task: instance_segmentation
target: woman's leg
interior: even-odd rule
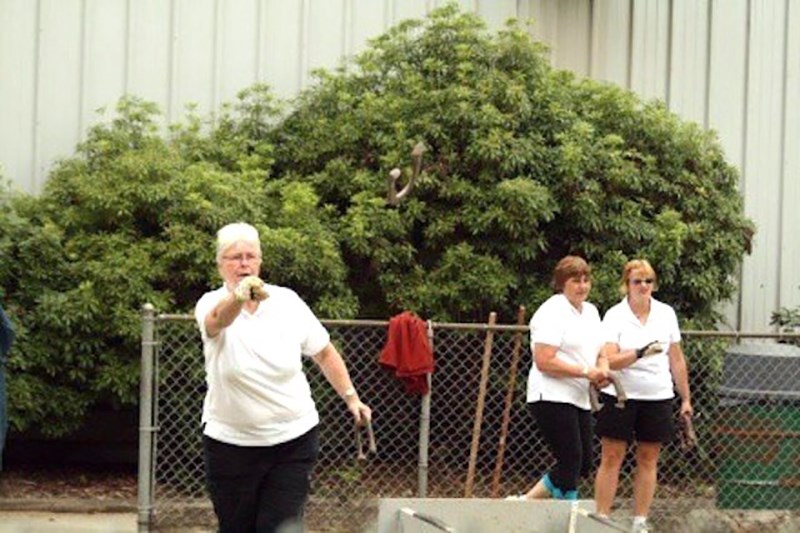
[[[259,488],[259,500],[256,524],[258,533],[272,533],[278,531],[282,533],[303,532],[303,515],[310,487],[310,478],[319,452],[318,429],[314,429],[292,441],[274,446],[270,451],[272,465]]]
[[[291,441],[273,446],[244,447],[223,443],[207,437],[203,437],[207,483],[221,533],[257,532],[262,533],[271,533],[278,530],[285,532],[302,531],[302,516],[310,485],[310,478],[319,450],[318,429],[314,428],[305,434]]]
[[[635,434],[637,442],[636,461],[636,471],[634,479],[634,517],[642,520],[646,518],[653,500],[657,483],[657,466],[662,443],[667,443],[674,439],[675,429],[672,400],[642,402],[636,421]]]
[[[527,493],[526,498],[539,498],[552,496],[564,499],[577,497],[577,482],[580,476],[583,460],[583,447],[580,418],[581,410],[570,404],[550,402],[537,402],[531,405],[541,433],[556,459],[556,465]]]
[[[624,441],[603,437],[601,440],[601,448],[602,452],[600,465],[598,469],[595,481],[595,492],[596,510],[598,514],[606,515],[610,515],[618,484],[620,469],[627,450],[627,443]]]
[[[654,442],[640,442],[637,444],[636,459],[636,471],[634,481],[634,516],[647,517],[653,500],[657,481],[657,465],[662,443]]]
[[[581,462],[579,474],[579,478],[584,478],[589,476],[594,466],[594,457],[593,440],[594,434],[592,426],[593,417],[591,411],[584,411],[578,410],[578,429],[580,437],[581,449]]]
[[[595,480],[595,497],[597,513],[609,516],[618,487],[620,469],[625,457],[628,445],[632,441],[635,425],[639,410],[639,401],[629,399],[622,408],[617,407],[617,398],[601,392],[602,409],[597,413],[596,433],[601,437],[601,459]]]
[[[259,449],[237,446],[220,442],[203,435],[205,465],[207,486],[219,524],[219,532],[224,533],[250,532],[255,531],[258,502],[257,496],[258,492],[257,488],[261,478],[261,473],[257,468],[259,460]]]
[[[551,493],[547,488],[543,480],[540,480],[524,495],[525,499],[547,499],[552,497]]]

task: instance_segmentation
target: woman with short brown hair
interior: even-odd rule
[[[607,366],[599,357],[602,340],[600,316],[595,306],[586,301],[591,287],[591,269],[585,259],[575,256],[566,256],[559,261],[553,272],[553,287],[556,292],[537,309],[530,322],[531,345],[534,361],[528,378],[527,402],[542,435],[556,459],[556,464],[524,495],[510,499],[535,499],[550,498],[572,500],[578,499],[577,484],[580,477],[588,475],[592,465],[592,440],[591,415],[588,382],[604,385],[609,374]]]

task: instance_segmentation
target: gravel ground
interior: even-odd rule
[[[40,469],[29,467],[13,468],[0,472],[0,500],[71,499],[105,501],[129,501],[135,506],[137,491],[137,480],[135,472],[121,470],[107,471],[92,469],[60,468]]]
[[[132,533],[137,531],[137,518],[135,512],[121,513],[77,513],[34,511],[0,511],[0,533],[23,533],[76,532]]]
[[[131,469],[106,471],[89,468],[38,468],[27,466],[8,469],[0,473],[0,533],[99,532],[124,533],[137,531],[137,515],[136,511],[137,485],[136,472]],[[684,500],[679,495],[671,495],[670,503],[684,510],[680,520],[658,529],[678,533],[708,532],[713,533],[741,532],[754,533],[792,533],[800,530],[800,514],[782,511],[760,511],[756,512],[722,511],[714,508],[713,500],[697,499]],[[181,533],[198,533],[208,531],[201,528],[182,528]]]
[[[40,468],[26,466],[0,471],[0,533],[77,532],[95,532],[124,533],[137,531],[136,496],[137,492],[136,473],[127,471],[99,471],[95,469],[55,468]]]
[[[40,468],[28,465],[20,467],[13,467],[0,472],[0,533],[80,533],[128,533],[137,532],[137,475],[133,469],[123,470],[118,469],[104,470],[94,467]],[[199,527],[161,528],[162,533],[209,533],[212,529]]]

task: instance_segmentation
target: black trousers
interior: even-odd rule
[[[319,452],[318,431],[316,427],[294,440],[272,446],[247,447],[228,444],[203,436],[207,485],[209,490],[221,533],[262,533],[302,531],[303,513],[310,486],[310,477]]]
[[[593,465],[592,432],[592,417],[590,411],[580,409],[572,404],[543,401],[539,401],[530,404],[540,432],[556,459],[556,464],[548,475],[555,486],[563,491],[577,490],[578,480],[590,473]]]

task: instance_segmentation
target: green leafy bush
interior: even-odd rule
[[[216,131],[204,134],[197,118],[173,128],[172,138],[165,140],[158,133],[156,107],[135,99],[122,99],[111,122],[93,127],[75,155],[57,164],[40,197],[11,196],[0,214],[0,283],[20,333],[9,366],[10,419],[16,429],[38,428],[47,435],[61,435],[76,428],[91,405],[132,405],[137,400],[141,304],[151,302],[160,311],[191,311],[200,294],[219,283],[214,260],[216,230],[229,221],[248,220],[261,229],[265,254],[264,269],[271,280],[305,289],[311,303],[327,316],[353,316],[356,301],[345,284],[345,267],[328,227],[325,211],[317,209],[318,197],[309,185],[268,180],[268,169],[251,169],[253,162],[268,163],[269,145],[242,146],[240,130],[253,119],[254,108],[227,109]],[[257,89],[242,94],[244,104]]]
[[[779,333],[800,333],[800,306],[793,308],[783,307],[772,313],[770,324],[776,326],[777,326]],[[800,346],[800,339],[794,339],[779,341]]]
[[[434,11],[426,21],[406,21],[377,39],[345,70],[319,73],[319,83],[301,95],[290,115],[274,131],[274,172],[314,186],[322,201],[339,215],[339,236],[363,315],[384,317],[407,307],[440,320],[483,321],[490,310],[498,311],[502,320],[511,321],[519,303],[533,310],[549,293],[548,281],[554,263],[569,252],[584,255],[595,267],[597,283],[593,299],[605,308],[619,299],[615,283],[626,259],[648,257],[660,273],[662,299],[675,305],[682,316],[713,325],[715,304],[733,295],[732,275],[751,240],[754,225],[743,216],[735,169],[727,164],[715,136],[669,112],[659,103],[644,103],[631,93],[550,68],[543,48],[519,24],[497,34],[487,33],[480,19],[450,6]],[[416,188],[397,208],[387,205],[386,175],[396,165],[411,175],[409,151],[420,140],[428,148]]]

